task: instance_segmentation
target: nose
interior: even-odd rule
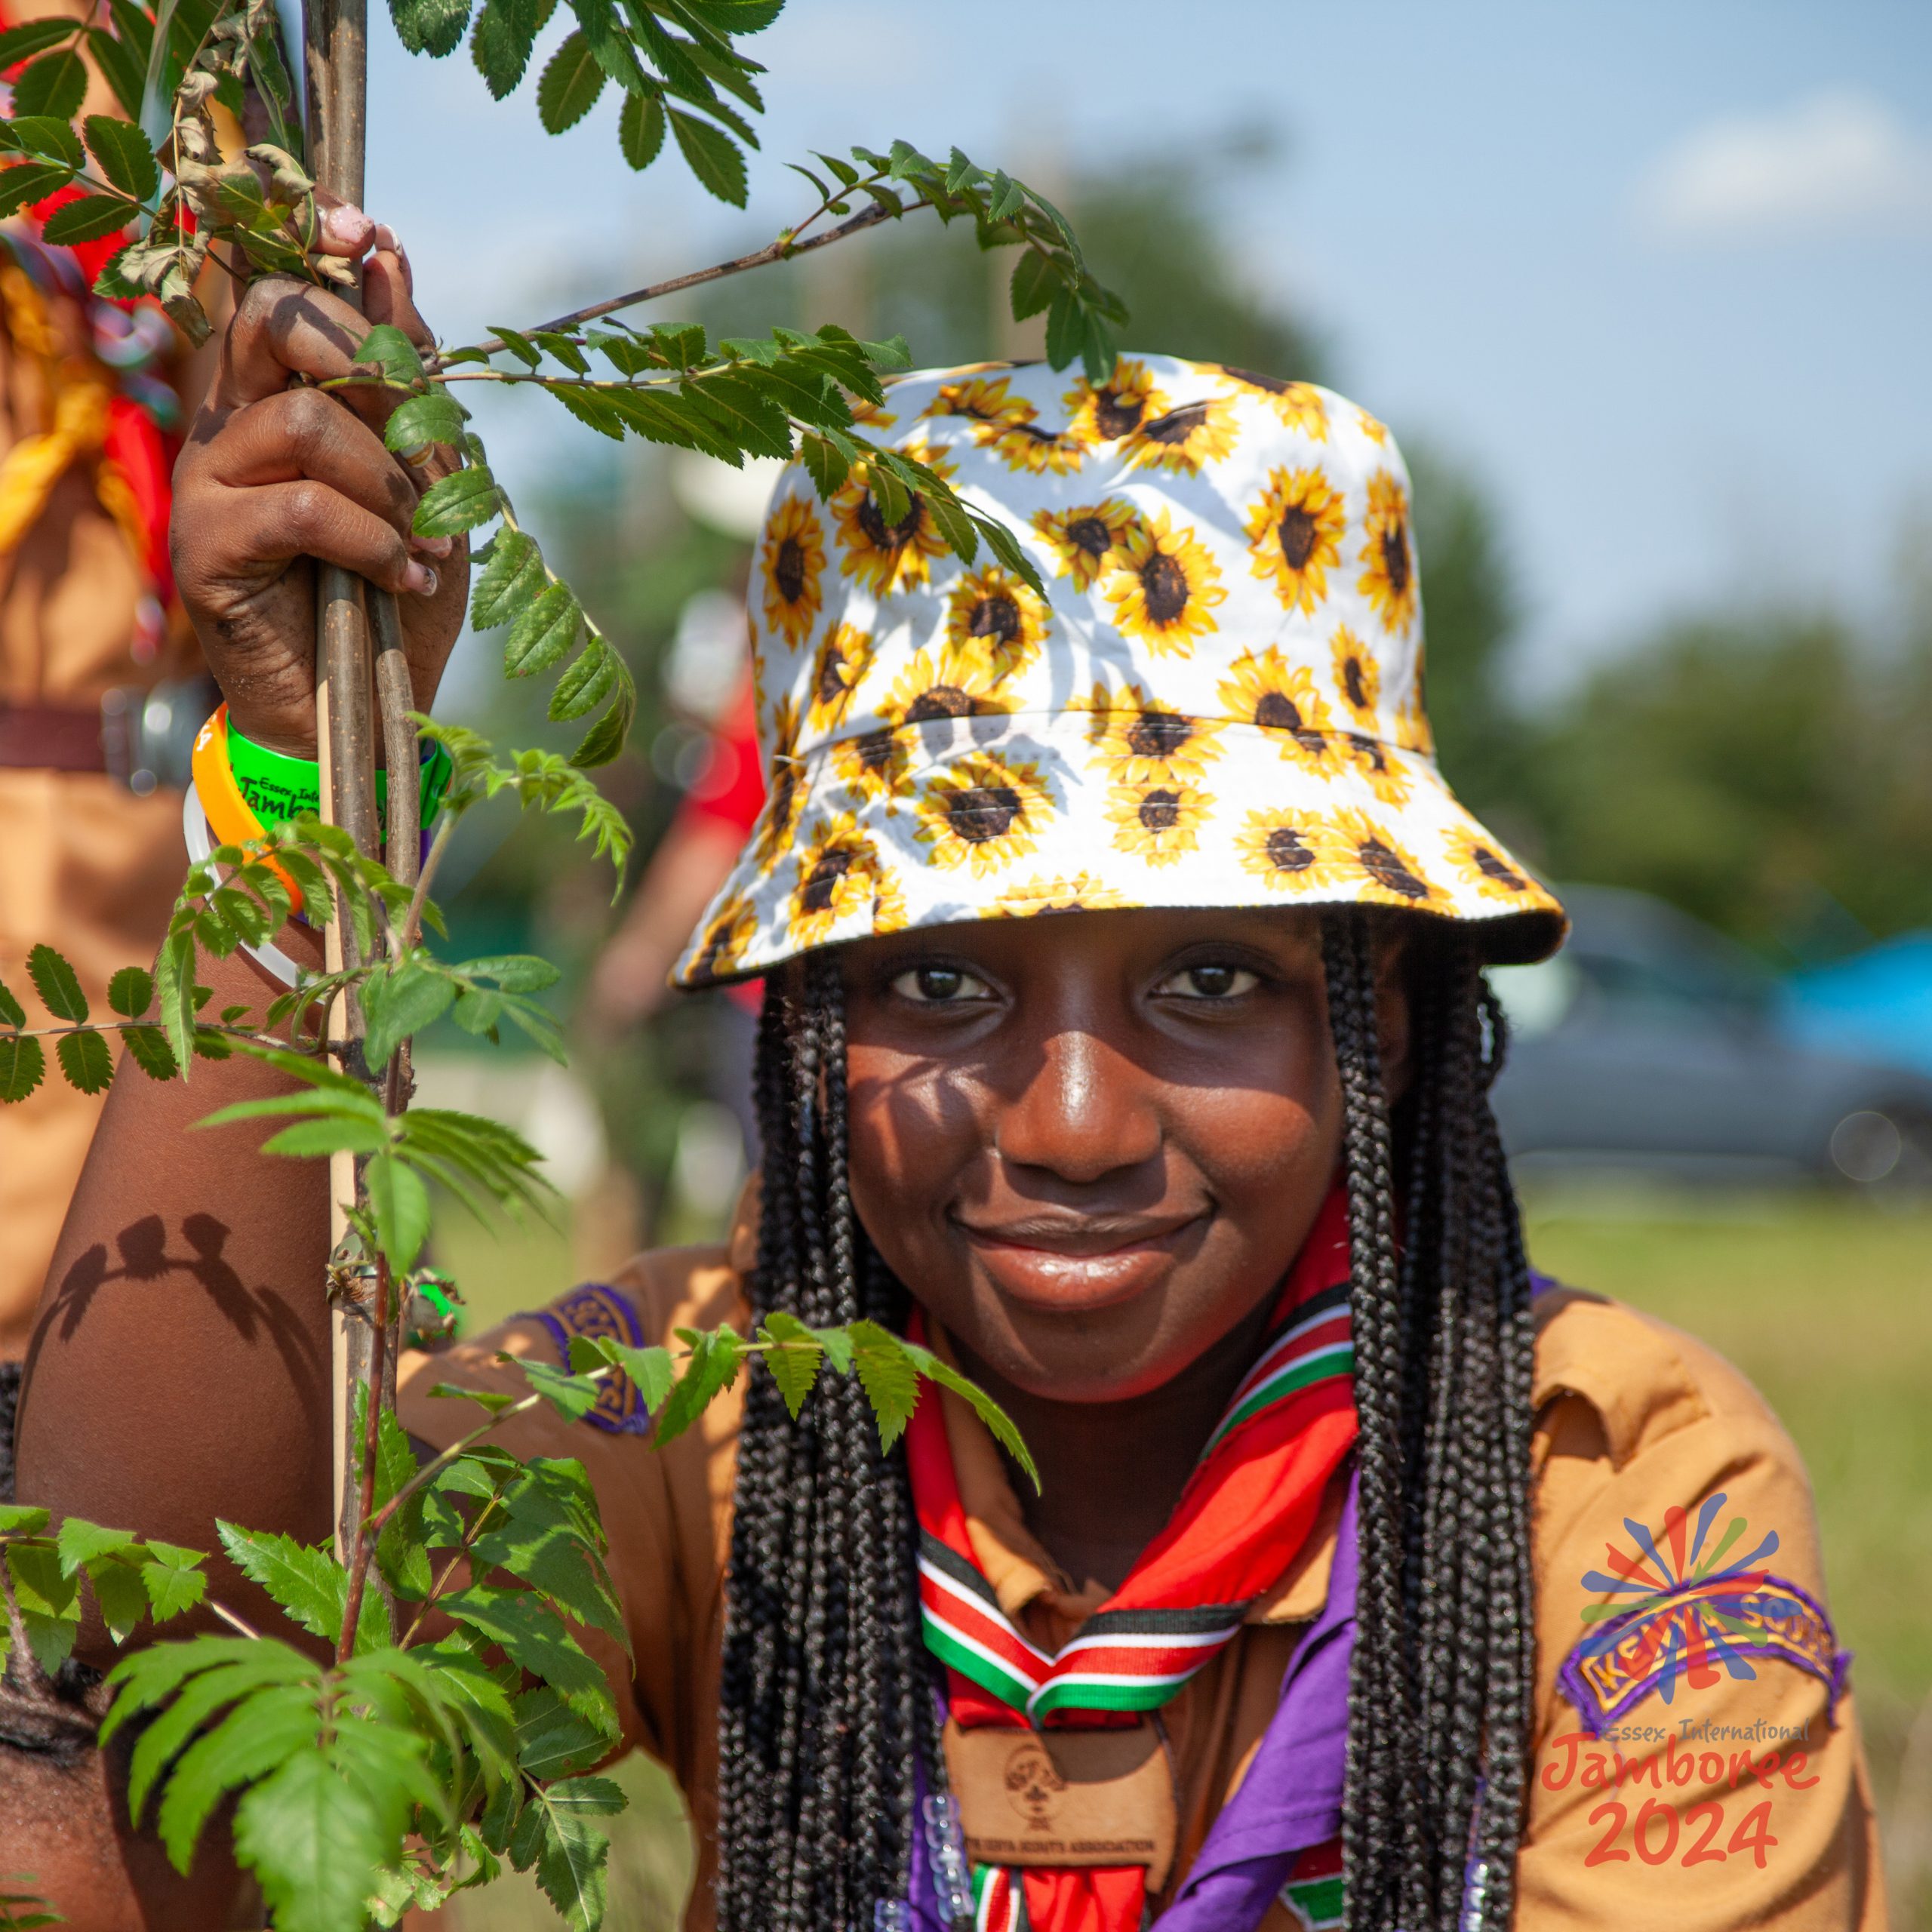
[[[1003,1109],[993,1138],[998,1155],[1007,1164],[1045,1171],[1066,1181],[1086,1184],[1154,1158],[1161,1146],[1162,1128],[1143,1073],[1124,1057],[1087,1030],[1069,1028],[1055,1032],[1044,1041],[1035,1071],[1026,1085]]]

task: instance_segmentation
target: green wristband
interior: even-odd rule
[[[238,791],[266,828],[291,821],[305,812],[320,816],[319,763],[282,755],[248,740],[231,725],[226,734],[229,763]],[[448,786],[451,767],[447,750],[438,743],[426,749],[420,767],[420,823],[426,831],[432,823]],[[378,811],[386,811],[387,771],[380,767],[374,774]]]

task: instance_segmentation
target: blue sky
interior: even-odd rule
[[[1494,496],[1526,596],[1524,675],[1551,688],[1669,612],[1724,603],[1846,602],[1867,614],[1888,609],[1903,546],[1932,528],[1932,8],[1909,4],[1531,0],[1192,0],[1192,5],[979,0],[970,9],[922,0],[795,0],[779,24],[749,45],[772,67],[764,153],[754,160],[748,213],[708,202],[674,159],[630,178],[616,158],[613,97],[561,140],[537,128],[531,84],[497,106],[461,54],[440,64],[408,59],[384,23],[374,33],[369,206],[405,235],[426,309],[446,335],[540,317],[566,290],[604,293],[755,244],[796,213],[801,185],[780,165],[808,147],[905,138],[1051,177],[1069,162],[1120,167],[1252,127],[1277,137],[1272,157],[1217,177],[1216,211],[1257,287],[1279,292],[1324,333],[1340,386],[1406,433],[1426,433],[1475,467]],[[515,474],[584,461],[591,432],[528,408],[506,413]]]

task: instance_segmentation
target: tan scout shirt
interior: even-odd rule
[[[138,798],[108,775],[0,768],[0,981],[27,998],[26,955],[35,943],[51,943],[72,961],[94,1014],[106,1014],[107,982],[122,966],[150,964],[186,866],[178,791]],[[14,549],[0,555],[0,701],[92,706],[113,686],[147,686],[200,669],[199,650],[180,621],[152,660],[138,663],[131,653],[140,602],[149,588],[121,529],[97,498],[91,460],[77,461],[58,479],[40,513]],[[0,1222],[8,1237],[0,1254],[0,1361],[25,1355],[33,1309],[105,1097],[81,1095],[54,1072],[26,1105],[0,1108]],[[20,440],[48,429],[50,405],[32,357],[19,353],[0,319],[0,460]],[[53,322],[75,342],[85,343],[87,324],[70,303],[55,303]],[[19,6],[17,19],[70,8]]]
[[[1780,1546],[1767,1567],[1823,1602],[1823,1574],[1807,1485],[1795,1449],[1750,1386],[1709,1350],[1662,1323],[1597,1297],[1558,1290],[1538,1302],[1535,1542],[1539,1658],[1532,1799],[1521,1860],[1518,1925],[1531,1932],[1617,1932],[1667,1922],[1678,1932],[1774,1926],[1781,1932],[1882,1932],[1885,1916],[1872,1807],[1850,1692],[1828,1721],[1826,1684],[1785,1661],[1757,1661],[1755,1678],[1677,1686],[1669,1705],[1653,1692],[1613,1727],[1657,1732],[1657,1740],[1580,1744],[1577,1712],[1558,1688],[1557,1672],[1584,1632],[1585,1572],[1606,1567],[1605,1543],[1629,1544],[1625,1518],[1654,1526],[1720,1491],[1756,1540],[1775,1527]],[[617,1686],[626,1737],[666,1762],[688,1795],[700,1857],[687,1927],[709,1932],[715,1834],[716,1704],[739,1399],[734,1394],[665,1450],[537,1411],[506,1427],[502,1438],[517,1454],[578,1457],[596,1486],[636,1662],[595,1632],[585,1638]],[[1275,1709],[1284,1669],[1301,1629],[1324,1602],[1340,1503],[1334,1496],[1303,1557],[1229,1646],[1165,1707],[1183,1821],[1177,1886],[1221,1807],[1237,1789]],[[946,1416],[975,1549],[1003,1604],[1042,1643],[1063,1642],[1099,1601],[1094,1587],[1075,1591],[1027,1531],[996,1454],[971,1415],[949,1398]],[[746,1326],[740,1273],[751,1257],[742,1231],[731,1248],[665,1251],[638,1257],[620,1276],[651,1340],[681,1327]],[[523,1392],[520,1377],[493,1361],[497,1350],[554,1360],[550,1331],[528,1316],[405,1370],[401,1410],[408,1428],[430,1442],[448,1442],[469,1423],[426,1391],[438,1379]],[[1287,1932],[1300,1921],[1278,1904],[1265,1932]]]

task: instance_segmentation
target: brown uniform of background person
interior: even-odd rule
[[[80,250],[39,250],[35,221],[26,215],[7,221],[0,251],[0,981],[27,998],[26,953],[35,943],[50,943],[72,960],[92,1007],[104,1010],[108,977],[120,967],[151,960],[183,867],[177,775],[143,725],[192,732],[208,706],[199,650],[165,583],[165,509],[131,491],[109,454],[143,434],[131,412],[168,416],[164,386],[191,414],[206,371],[178,354],[158,315],[135,319],[161,352],[132,379],[97,352],[97,323],[112,323],[83,293],[99,257],[118,244],[114,238]],[[102,1103],[68,1087],[56,1074],[29,1109],[0,1112],[0,1364],[17,1361],[27,1351],[31,1313]],[[13,0],[0,26],[80,7]],[[163,491],[173,451],[154,436],[146,450]],[[83,112],[118,110],[97,78]]]

